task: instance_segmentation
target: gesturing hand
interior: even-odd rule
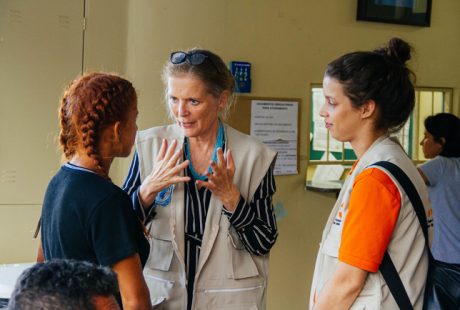
[[[223,202],[224,206],[228,211],[233,212],[236,208],[240,198],[240,194],[239,190],[233,182],[233,180],[235,169],[234,161],[230,150],[226,150],[226,160],[221,148],[217,148],[217,163],[211,161],[210,165],[212,169],[212,173],[207,172],[208,181],[197,181],[196,183],[198,187],[203,187],[207,188]]]
[[[142,183],[139,190],[139,196],[143,207],[148,207],[152,205],[158,193],[164,189],[174,184],[190,181],[190,177],[186,176],[180,176],[179,173],[189,165],[189,161],[187,160],[179,164],[177,164],[182,154],[182,150],[175,151],[177,144],[177,140],[175,140],[168,146],[167,140],[163,139],[161,147],[153,164],[153,168],[151,172]]]

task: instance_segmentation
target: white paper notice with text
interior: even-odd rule
[[[298,102],[292,101],[252,100],[251,105],[251,130],[250,135],[260,140],[278,152],[277,158],[274,171],[274,175],[298,174],[297,166],[298,124],[297,125],[298,115]]]

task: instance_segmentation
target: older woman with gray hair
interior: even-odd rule
[[[152,297],[164,299],[163,305],[167,309],[219,309],[226,306],[235,309],[265,309],[268,271],[268,255],[278,235],[272,203],[275,186],[273,171],[276,153],[259,141],[232,128],[223,122],[222,117],[234,98],[235,80],[220,57],[207,50],[194,49],[184,52],[173,52],[164,68],[163,75],[168,110],[175,120],[175,124],[147,129],[138,133],[136,141],[136,152],[123,188],[131,195],[135,210],[140,218],[148,227],[151,238],[151,251],[144,273]]]

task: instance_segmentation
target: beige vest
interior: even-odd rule
[[[399,145],[386,137],[380,137],[361,158],[345,182],[325,227],[317,258],[310,297],[310,307],[312,309],[314,293],[318,296],[325,284],[332,275],[338,262],[338,253],[341,241],[342,230],[348,210],[348,204],[354,181],[357,175],[370,165],[379,161],[389,161],[398,165],[408,176],[416,188],[427,211],[430,207],[426,188],[417,170],[412,162],[407,156]],[[387,250],[399,274],[410,299],[415,309],[422,309],[424,290],[428,266],[428,258],[425,246],[423,233],[413,207],[398,182],[392,178],[399,190],[401,197],[401,206],[399,215]],[[369,273],[362,290],[350,309],[399,309],[380,272],[373,273]],[[331,225],[339,210],[343,211],[343,219],[340,225]]]
[[[265,309],[268,272],[268,256],[255,256],[246,251],[234,229],[230,224],[226,215],[222,214],[223,203],[212,194],[209,207],[195,281],[195,291],[192,309]],[[184,208],[184,185],[180,184],[175,186],[171,202],[167,207],[156,207],[157,214],[151,226],[151,251],[144,272],[152,299],[166,298],[159,309],[186,309],[187,299],[186,284],[184,240],[185,219]],[[274,162],[276,153],[257,140],[241,133],[225,125],[226,147],[232,151],[236,169],[234,181],[246,201],[250,201],[269,168]],[[184,139],[182,131],[177,125],[152,128],[138,133],[136,144],[139,160],[140,177],[142,181],[151,172],[154,159],[160,148],[163,138],[170,142],[174,139],[178,140],[180,149]]]

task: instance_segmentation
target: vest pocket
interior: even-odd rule
[[[224,310],[236,310],[234,309],[243,310],[258,310],[258,309],[257,305],[253,303],[249,304],[245,304],[224,305],[208,305],[208,308],[206,309],[213,310],[217,310],[215,309]]]
[[[382,300],[382,292],[381,287],[386,283],[382,283],[380,280],[379,272],[375,273],[370,273],[367,278],[360,293],[359,294],[352,305],[351,310],[358,310],[362,309],[371,310],[378,310],[382,308],[381,302]]]
[[[242,310],[257,310],[259,309],[258,305],[261,305],[263,299],[265,287],[262,283],[260,285],[236,288],[220,288],[206,289],[200,293],[201,301],[199,305],[197,304],[197,309],[208,309],[217,310],[226,309],[231,310],[235,309]]]
[[[258,270],[254,261],[249,252],[245,248],[235,231],[229,230],[228,238],[229,248],[231,253],[232,267],[232,273],[233,279],[242,279],[259,276]]]
[[[339,249],[341,240],[341,236],[342,230],[338,227],[332,227],[331,230],[321,245],[321,252],[325,254],[332,257],[337,258],[338,256]]]
[[[171,292],[176,282],[164,279],[159,276],[154,275],[150,274],[148,270],[145,270],[144,273],[145,280],[147,284],[150,294],[151,301],[153,305],[157,305],[153,308],[158,310],[162,309],[166,309],[165,302],[170,298]]]
[[[165,271],[169,271],[171,264],[174,252],[172,241],[168,240],[164,240],[153,237],[152,236],[151,241],[150,254],[147,262],[145,267]]]
[[[356,298],[354,302],[350,308],[350,310],[379,310],[382,308],[381,305],[380,300],[378,295],[374,293],[375,294],[364,293],[360,293],[360,295]]]

